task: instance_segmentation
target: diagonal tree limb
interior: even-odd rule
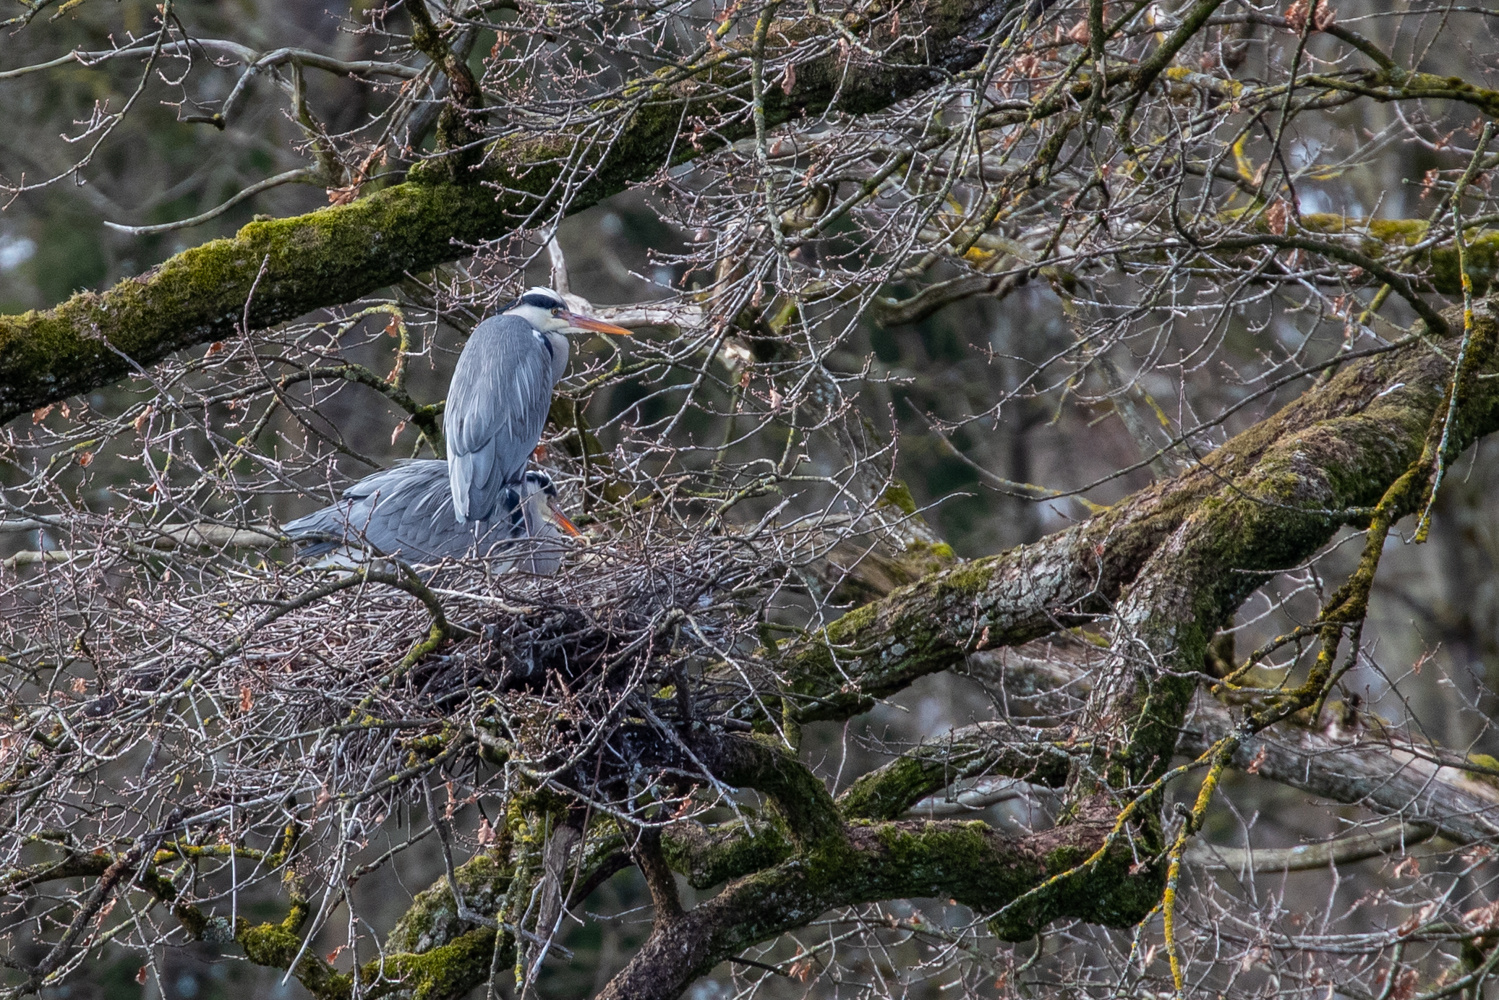
[[[714,140],[731,142],[753,133],[749,121],[733,121],[733,112],[751,83],[745,42],[726,44],[704,64],[636,82],[622,91],[626,96],[597,108],[597,118],[552,134],[503,138],[488,146],[485,169],[463,184],[442,182],[443,165],[413,169],[415,179],[356,201],[288,219],[250,223],[236,235],[184,251],[147,273],[100,293],[82,292],[52,309],[0,317],[0,422],[58,399],[115,381],[175,350],[228,337],[243,315],[258,328],[357,298],[414,272],[465,256],[473,245],[504,234],[558,208],[574,214],[696,153],[689,144],[676,142],[680,123],[694,116],[729,119]],[[794,87],[771,89],[764,102],[767,128],[798,116],[832,112],[863,114],[883,109],[978,61],[985,49],[976,42],[1014,6],[1015,0],[912,0],[901,13],[913,33],[902,66],[873,65],[857,48],[833,50],[798,63]],[[822,20],[775,22],[767,36],[777,55],[794,57],[798,38],[815,37]],[[591,139],[600,120],[624,122],[616,137],[603,148]],[[581,179],[563,207],[558,205],[559,192]],[[872,31],[856,17],[854,28]],[[263,261],[266,274],[255,285]]]
[[[1141,571],[1168,544],[1205,576],[1199,611],[1218,615],[1206,627],[1213,627],[1265,578],[1312,555],[1340,526],[1360,521],[1389,485],[1421,455],[1432,414],[1444,401],[1451,368],[1424,345],[1413,345],[1351,365],[1328,383],[1227,442],[1186,473],[1138,492],[1085,523],[1032,544],[935,573],[847,614],[804,641],[781,645],[780,666],[793,679],[789,691],[801,721],[848,718],[925,675],[954,667],[977,650],[1023,643],[1112,609]],[[1473,381],[1457,422],[1463,447],[1499,426],[1499,387],[1492,378]],[[1137,599],[1141,610],[1169,598],[1164,588],[1183,586],[1156,573]],[[1484,303],[1478,319],[1490,344],[1498,327],[1491,303]],[[1487,352],[1478,371],[1493,371],[1495,359]]]
[[[1245,740],[1230,762],[1233,767],[1331,801],[1357,806],[1434,830],[1447,840],[1463,843],[1490,843],[1499,838],[1499,771],[1488,758],[1475,759],[1435,745],[1407,731],[1387,725],[1374,716],[1335,705],[1316,723],[1297,715]],[[1052,709],[1071,709],[1089,694],[1101,653],[1040,642],[1018,649],[977,655],[969,662],[968,674],[1000,694],[1019,690]],[[1197,758],[1240,724],[1231,707],[1200,693],[1180,734],[1177,750],[1180,757]]]

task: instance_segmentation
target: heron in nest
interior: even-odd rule
[[[284,525],[283,531],[297,543],[300,558],[318,558],[322,565],[353,566],[383,555],[421,566],[466,558],[481,558],[493,572],[516,570],[541,575],[555,574],[567,544],[563,536],[580,536],[578,528],[556,507],[558,492],[549,475],[536,469],[524,473],[516,485],[507,488],[492,504],[493,518],[460,521],[456,515],[448,462],[438,459],[406,461],[358,481],[344,492],[339,502]]]
[[[627,329],[571,312],[559,292],[535,287],[477,326],[459,356],[445,406],[444,422],[453,515],[460,524],[482,524],[504,519],[505,501],[522,488],[527,466],[541,438],[555,386],[565,372],[569,356],[568,331],[583,331],[628,335]]]

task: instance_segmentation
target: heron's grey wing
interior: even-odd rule
[[[339,502],[284,525],[285,532],[299,543],[299,555],[312,558],[338,550],[349,552],[368,546],[383,554],[419,564],[481,555],[491,557],[522,544],[527,534],[518,493],[514,487],[503,487],[497,507],[500,512],[494,520],[460,523],[455,516],[447,462],[440,460],[406,461],[362,479],[345,490]]]
[[[526,321],[512,315],[488,318],[475,329],[456,366],[445,409],[444,425],[455,516],[459,522],[484,521],[500,515],[496,508],[506,489],[519,481],[543,431],[553,389],[554,352]]]
[[[439,459],[402,463],[362,479],[346,489],[338,503],[283,526],[293,539],[313,539],[299,550],[302,556],[319,556],[334,549],[367,545],[382,553],[414,561],[433,557],[434,540],[443,537],[448,547],[454,545],[450,536],[462,529],[452,514],[446,462]]]
[[[429,468],[423,468],[420,486],[412,491],[409,503],[403,504],[398,512],[401,518],[397,528],[403,550],[430,562],[471,557],[483,547],[494,526],[489,521],[459,522],[455,516],[447,462],[432,461]],[[515,502],[503,497],[498,506],[506,510]]]
[[[460,537],[456,542],[454,536],[465,534],[452,514],[447,464],[444,460],[422,460],[401,463],[387,471],[384,490],[374,499],[363,530],[366,540],[383,552],[410,562],[424,562],[442,558],[446,549],[457,548],[459,555],[467,546]]]
[[[510,513],[501,514],[500,522],[480,521],[460,524],[454,512],[447,462],[440,460],[419,460],[402,463],[389,472],[393,488],[376,499],[365,533],[365,537],[384,551],[414,563],[427,563],[471,557],[498,539],[511,536]],[[512,495],[503,497],[497,506],[502,512],[514,510],[518,500]]]
[[[282,529],[295,541],[299,542],[298,553],[306,557],[318,556],[351,543],[358,543],[362,538],[383,551],[387,540],[374,538],[368,532],[377,503],[380,499],[400,492],[404,479],[400,467],[378,471],[345,489],[337,503],[285,524]]]
[[[348,515],[348,502],[341,502],[284,524],[283,531],[296,543],[298,556],[311,557],[322,555],[340,546],[347,535]]]

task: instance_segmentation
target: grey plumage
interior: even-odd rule
[[[425,563],[473,555],[507,559],[507,568],[521,562],[533,573],[555,572],[563,549],[562,532],[577,534],[577,529],[550,505],[557,494],[546,474],[525,471],[543,431],[555,385],[568,367],[569,346],[563,330],[583,330],[628,335],[629,330],[568,311],[561,295],[548,289],[534,288],[477,326],[460,356],[449,390],[444,421],[449,459],[406,462],[350,486],[339,503],[285,525],[288,535],[302,542],[302,554],[350,563],[369,549],[410,562]]]
[[[483,522],[492,518],[503,495],[520,480],[544,429],[554,386],[565,372],[569,355],[567,339],[559,333],[539,330],[521,316],[505,314],[485,319],[474,331],[460,356],[448,393],[443,429],[447,440],[452,503],[458,522]]]
[[[338,503],[286,524],[283,530],[298,543],[300,557],[322,557],[325,563],[349,565],[366,559],[365,548],[418,565],[477,556],[490,560],[490,567],[501,571],[517,567],[540,575],[555,573],[565,546],[558,523],[565,520],[550,507],[557,491],[546,474],[535,470],[521,475],[518,485],[502,491],[494,502],[495,517],[461,524],[455,515],[447,461],[420,460],[400,463],[349,486]]]
[[[518,485],[544,429],[554,387],[566,371],[570,347],[563,331],[582,330],[629,336],[626,329],[569,311],[561,294],[545,288],[531,288],[498,314],[479,323],[461,354],[449,389],[444,418],[453,509],[458,522],[481,522],[494,518],[497,503]]]

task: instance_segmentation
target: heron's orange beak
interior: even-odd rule
[[[560,315],[573,327],[594,332],[626,336],[631,336],[631,331],[622,327],[574,313],[563,311]]]
[[[575,524],[553,505],[549,503],[548,508],[553,519],[559,528],[566,534],[572,537],[582,537],[583,534]]]

